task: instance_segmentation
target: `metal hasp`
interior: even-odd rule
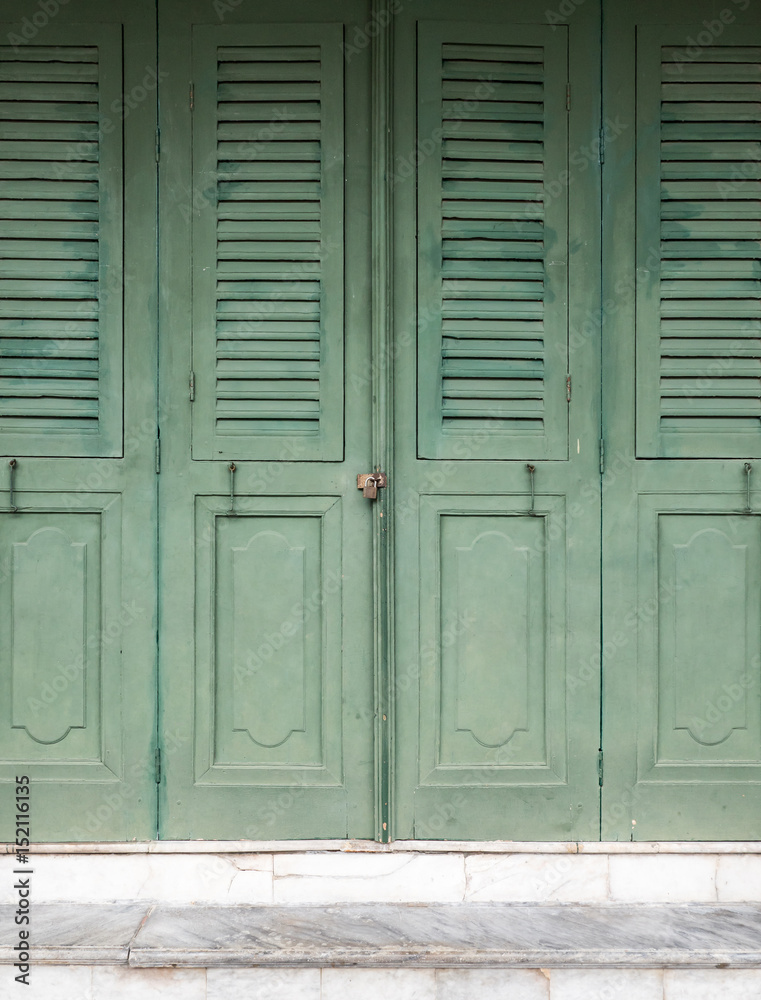
[[[526,468],[529,474],[530,479],[531,497],[531,504],[530,509],[528,512],[529,516],[537,516],[535,512],[535,492],[534,477],[536,469],[535,465],[527,463]]]
[[[378,489],[387,487],[387,477],[385,473],[358,474],[357,479],[357,488],[362,490],[365,498],[372,499],[376,499]]]
[[[9,505],[11,512],[15,513],[18,512],[18,508],[14,503],[14,478],[17,465],[17,460],[14,458],[9,461]]]
[[[228,467],[230,474],[230,506],[226,516],[236,516],[236,512],[234,508],[235,497],[234,484],[234,476],[237,468],[235,462],[231,462]]]
[[[751,504],[751,479],[752,465],[747,462],[744,465],[744,470],[746,477],[746,503],[745,514],[753,514]]]

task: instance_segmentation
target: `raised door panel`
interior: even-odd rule
[[[677,838],[690,834],[703,840],[757,836],[761,775],[761,521],[758,516],[739,513],[730,498],[705,498],[674,495],[646,495],[639,500],[639,609],[623,625],[635,629],[640,659],[636,699],[637,761],[631,803],[637,839]]]
[[[119,522],[118,499],[113,497],[105,513],[77,513],[26,511],[23,515],[3,514],[5,550],[2,554],[3,619],[2,644],[7,670],[2,672],[7,694],[2,700],[8,714],[2,727],[5,760],[68,763],[72,778],[80,765],[102,764],[103,727],[102,704],[119,708],[113,685],[119,686],[120,663],[112,640],[106,644],[101,600],[112,615],[119,606],[119,578],[113,572],[119,561],[118,541],[108,543],[111,572],[105,574],[101,549],[102,521],[108,521],[109,529]],[[100,695],[105,677],[112,697],[107,701]],[[111,734],[109,753],[119,752]]]
[[[340,499],[270,497],[244,500],[233,519],[206,497],[197,501],[198,539],[207,534],[211,543],[197,546],[197,680],[199,692],[208,692],[210,697],[199,697],[197,707],[197,780],[202,783],[279,784],[287,777],[304,785],[340,785],[344,765],[341,748],[341,520]]]
[[[657,537],[657,592],[660,596],[659,610],[647,632],[648,646],[657,633],[658,653],[650,660],[656,668],[657,718],[651,717],[652,703],[643,707],[645,717],[651,716],[643,731],[656,733],[655,748],[649,747],[645,761],[652,758],[653,780],[673,766],[683,775],[690,764],[705,774],[708,765],[761,764],[761,744],[759,688],[761,677],[761,525],[755,516],[652,511],[653,501],[649,497],[642,514],[646,533],[642,541],[642,560],[650,563],[647,539]]]
[[[421,506],[421,542],[427,556],[420,567],[421,613],[420,650],[422,705],[420,780],[417,796],[425,796],[425,785],[473,786],[563,783],[566,777],[565,652],[564,538],[548,536],[549,524],[561,515],[562,499],[542,497],[542,510],[533,516],[521,510],[521,498],[459,497],[424,497]]]
[[[84,504],[79,493],[51,494],[24,492],[22,510],[0,514],[3,543],[0,552],[0,628],[1,668],[0,779],[12,788],[17,772],[31,774],[33,805],[32,839],[85,841],[149,834],[154,811],[152,761],[132,757],[136,731],[124,742],[125,728],[135,724],[132,700],[138,686],[130,665],[140,653],[141,640],[154,621],[149,589],[140,597],[124,582],[123,571],[131,564],[122,551],[123,508],[119,494],[91,494]],[[142,714],[150,716],[151,704],[142,706]],[[71,795],[76,796],[76,809],[72,812]]]

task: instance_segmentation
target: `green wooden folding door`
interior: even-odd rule
[[[12,840],[16,775],[31,777],[33,840],[149,839],[155,833],[156,537],[155,431],[156,349],[155,169],[156,75],[153,3],[74,3],[51,16],[38,5],[3,3],[0,33],[0,409],[2,511],[0,515],[0,711],[0,807],[4,836]]]
[[[364,3],[332,4],[327,17],[315,18],[314,4],[257,4],[255,21],[243,6],[221,19],[210,3],[160,4],[159,60],[167,75],[162,100],[161,206],[162,454],[161,712],[165,730],[177,733],[176,751],[165,753],[160,805],[163,837],[247,838],[373,836],[373,576],[371,507],[356,490],[356,474],[369,471],[371,400],[367,393],[350,390],[370,369],[368,131],[369,61],[344,59],[343,31],[358,30],[371,15]]]
[[[417,330],[417,337],[399,343],[396,384],[395,525],[396,541],[396,836],[420,838],[586,839],[598,836],[599,669],[580,680],[579,667],[594,657],[599,633],[598,330],[571,357],[568,336],[599,294],[599,167],[595,160],[570,184],[570,149],[594,145],[599,119],[599,56],[596,11],[577,11],[572,23],[550,27],[530,3],[510,4],[509,12],[489,3],[469,5],[467,21],[457,3],[415,4],[397,14],[395,57],[396,163],[395,281],[398,331]]]
[[[0,803],[9,817],[16,774],[30,774],[37,840],[401,838],[551,840],[751,839],[759,835],[761,760],[761,249],[761,25],[748,0],[588,2],[564,14],[524,0],[427,0],[371,5],[370,0],[116,3],[72,0],[53,16],[25,2],[3,0],[0,42],[0,603]],[[357,490],[358,473],[387,473],[375,500]]]
[[[756,6],[744,2],[607,5],[605,110],[623,132],[606,150],[603,390],[603,431],[609,462],[604,484],[603,570],[605,714],[602,836],[607,839],[756,839],[761,832],[761,503],[758,491],[761,453],[761,166],[761,26]]]

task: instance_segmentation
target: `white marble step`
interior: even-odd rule
[[[289,906],[120,904],[49,904],[34,906],[31,943],[34,962],[73,965],[129,965],[135,967],[360,967],[375,968],[758,968],[761,964],[761,905],[655,904],[538,904],[522,903],[293,905]],[[13,906],[1,906],[0,911],[0,962],[13,963]]]

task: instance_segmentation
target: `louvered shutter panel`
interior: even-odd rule
[[[567,205],[569,181],[567,143],[567,43],[564,31],[532,26],[502,29],[445,23],[420,25],[418,60],[419,102],[417,149],[396,163],[400,178],[417,162],[419,226],[418,302],[419,454],[427,458],[562,458],[567,455]]]
[[[761,36],[744,30],[741,44],[729,44],[729,28],[713,48],[684,45],[690,29],[649,28],[641,31],[637,101],[638,126],[637,197],[638,243],[637,335],[638,453],[641,457],[748,457],[761,455],[761,215]]]
[[[110,110],[121,94],[122,56],[119,29],[84,26],[75,30],[57,26],[55,44],[0,47],[0,425],[6,454],[64,456],[116,456],[121,454],[122,396],[122,120]]]
[[[339,460],[343,450],[343,67],[340,27],[332,25],[268,26],[197,31],[194,127],[194,363],[197,388],[193,448],[194,457]]]

